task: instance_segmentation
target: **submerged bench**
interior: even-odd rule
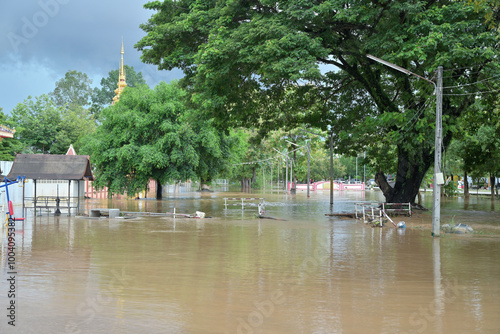
[[[120,209],[109,209],[99,208],[97,209],[90,209],[89,213],[89,217],[98,217],[105,216],[109,218],[116,218],[120,216]]]

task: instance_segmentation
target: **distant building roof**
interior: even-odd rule
[[[24,176],[28,179],[40,180],[81,180],[85,179],[92,180],[94,179],[92,172],[89,156],[81,155],[61,155],[39,154],[17,154],[10,172],[6,178],[13,180],[20,176]]]
[[[70,146],[66,154],[67,155],[77,155],[75,150],[72,145],[71,143]]]

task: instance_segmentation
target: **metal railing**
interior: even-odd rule
[[[394,222],[390,217],[390,214],[402,215],[400,214],[411,216],[412,214],[411,207],[411,203],[355,203],[355,217],[358,219],[362,218],[365,223],[371,222],[381,226],[383,226],[384,219],[386,219],[392,223],[396,228],[397,226]]]
[[[264,198],[248,198],[238,197],[236,198],[224,198],[224,202],[225,208],[227,211],[229,205],[230,206],[241,206],[241,209],[244,210],[246,205],[247,206],[253,206],[264,205],[265,201]]]

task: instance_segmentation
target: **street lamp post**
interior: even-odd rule
[[[369,54],[366,57],[391,68],[395,69],[408,75],[412,75],[429,82],[432,83],[435,88],[436,94],[436,110],[435,133],[435,152],[434,169],[433,192],[433,204],[432,227],[432,235],[437,238],[440,234],[440,202],[441,186],[444,182],[443,176],[440,169],[441,159],[442,133],[442,92],[443,88],[442,85],[443,67],[439,66],[437,70],[437,84],[430,80],[401,67],[376,57]]]
[[[333,161],[333,130],[332,128],[332,132],[330,135],[330,140],[329,144],[330,152],[330,208],[332,212],[333,206]]]
[[[309,140],[306,140],[307,146],[307,196],[309,199],[310,195],[310,145]]]
[[[333,209],[333,128],[331,128],[331,132],[329,140],[330,152],[330,209]],[[304,129],[300,129],[300,130],[320,137],[323,135],[316,133],[312,132]],[[308,146],[308,152],[310,152],[310,146]]]
[[[358,173],[358,156],[360,155],[357,155],[356,158],[356,169],[355,182],[357,181]]]
[[[273,148],[276,152],[284,158],[287,160],[285,160],[286,166],[286,173],[285,182],[283,183],[288,183],[288,150],[286,151],[286,155],[280,152],[275,148]],[[284,187],[288,192],[288,184],[285,184]]]
[[[307,151],[307,179],[308,177],[307,184],[307,196],[309,199],[310,195],[309,191],[310,185],[310,152],[309,139],[306,139],[306,145],[304,146],[300,146],[297,144],[288,140],[285,140],[285,141],[294,146],[298,148],[297,149],[301,148],[306,147]],[[293,164],[293,158],[292,160],[292,166]],[[292,178],[292,182],[293,184],[293,180]]]
[[[286,152],[286,175],[285,179],[286,181],[285,188],[287,192],[289,191],[288,186],[288,174],[289,176],[288,171],[289,162],[288,153],[288,149]]]

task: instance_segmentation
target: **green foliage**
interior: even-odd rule
[[[142,53],[143,61],[158,65],[160,69],[182,68],[186,76],[182,81],[192,94],[192,101],[200,104],[223,125],[258,127],[260,132],[286,127],[291,128],[301,123],[333,132],[336,152],[353,155],[366,150],[371,165],[380,172],[397,171],[396,186],[384,192],[389,201],[413,201],[423,177],[433,162],[434,138],[434,107],[432,99],[433,86],[421,79],[404,74],[368,59],[365,54],[372,54],[431,79],[438,65],[445,68],[444,86],[449,87],[443,98],[444,147],[448,146],[457,130],[457,120],[474,102],[477,92],[487,87],[483,80],[497,74],[498,35],[484,23],[485,13],[491,8],[480,2],[475,8],[456,1],[394,1],[388,2],[328,0],[320,2],[295,0],[270,2],[181,0],[149,2],[145,7],[156,11],[148,22],[141,26],[147,34],[136,46]]]
[[[459,130],[458,140],[454,146],[454,153],[463,161],[463,170],[471,174],[478,175],[500,175],[500,108],[493,107],[494,101],[483,100],[477,102],[473,108],[463,115],[458,126]]]
[[[55,143],[57,134],[57,128],[61,121],[62,108],[55,105],[52,99],[47,95],[42,95],[34,100],[30,97],[22,103],[18,103],[16,107],[12,110],[12,119],[17,124],[16,131],[16,137],[25,145],[25,152],[34,153],[51,153],[51,146]]]
[[[61,123],[58,125],[56,139],[54,143],[51,147],[51,151],[55,154],[62,154],[66,153],[70,145],[72,144],[76,152],[80,153],[80,149],[84,143],[84,139],[86,136],[93,135],[96,129],[95,120],[88,110],[76,105],[73,109],[64,109],[61,115]]]
[[[498,28],[500,21],[500,15],[499,11],[500,5],[500,0],[467,0],[463,2],[465,2],[470,6],[471,6],[478,12],[484,12],[484,16],[486,21],[491,28]]]
[[[81,106],[83,107],[89,105],[92,92],[91,83],[92,85],[92,80],[84,73],[73,70],[69,70],[65,75],[65,77],[56,82],[56,88],[49,94],[57,106],[61,107],[63,106],[67,106],[71,108],[74,106]]]
[[[99,118],[100,113],[103,108],[110,105],[113,100],[113,98],[116,94],[115,91],[119,78],[119,69],[114,69],[116,70],[111,70],[106,78],[102,78],[100,84],[101,88],[94,88],[92,95],[92,105],[90,110],[95,117]],[[133,66],[124,65],[124,69],[126,74],[126,79],[127,87],[136,87],[140,85],[144,85],[147,83],[143,77],[142,72],[136,72]]]
[[[311,159],[311,178],[316,181],[323,180],[330,180],[330,152],[323,148],[319,148],[321,149],[312,150]],[[335,156],[333,160],[333,179],[344,178],[346,175],[347,166],[346,166],[341,163],[341,159]]]
[[[47,95],[42,95],[34,99],[30,97],[22,103],[20,103],[12,110],[12,123],[16,125],[16,137],[19,141],[22,149],[17,150],[26,153],[65,154],[72,143],[77,151],[80,146],[81,140],[84,136],[92,133],[95,128],[95,123],[88,111],[74,104],[72,109],[57,106],[51,98]]]
[[[448,197],[456,196],[458,193],[458,188],[454,181],[452,180],[451,179],[448,183],[447,181],[443,187],[444,195]]]
[[[14,137],[15,138],[5,138],[0,141],[0,161],[13,161],[15,157],[15,154],[21,150],[22,146],[18,139]],[[8,116],[3,113],[2,108],[0,108],[0,124],[7,126],[10,128],[14,128],[14,124]]]
[[[185,93],[176,82],[169,84],[162,82],[153,89],[149,89],[146,85],[125,89],[122,94],[118,103],[104,109],[101,116],[101,123],[94,136],[88,137],[84,152],[92,155],[92,163],[96,169],[95,173],[97,186],[108,186],[111,192],[132,194],[144,189],[149,179],[153,178],[163,184],[168,181],[183,180],[198,178],[208,181],[220,172],[228,169],[233,141],[231,137],[219,132],[200,113],[188,108],[185,103]]]

